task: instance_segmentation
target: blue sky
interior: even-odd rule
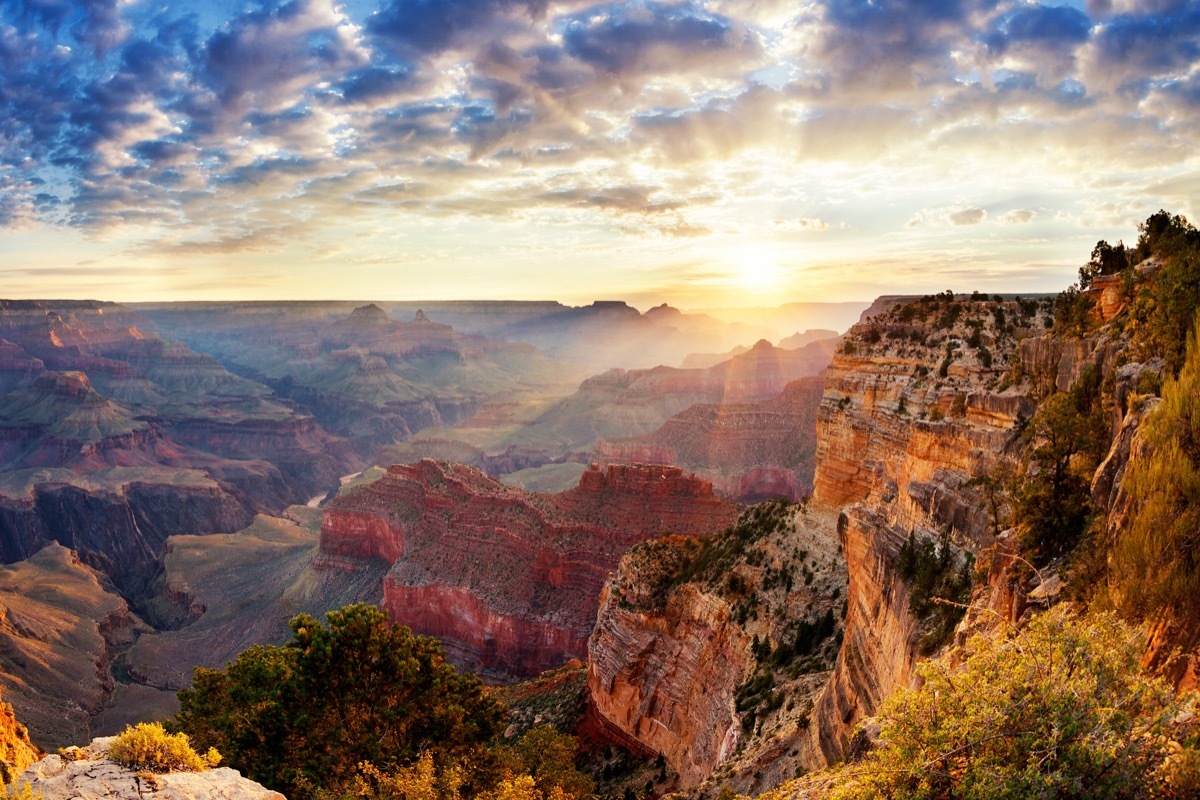
[[[711,0],[606,3],[540,0],[395,0],[155,3],[148,0],[0,0],[0,296],[108,299],[429,298],[625,299],[642,307],[664,301],[684,307],[859,299],[900,291],[1054,291],[1067,285],[1097,239],[1136,237],[1136,223],[1161,207],[1193,217],[1200,190],[1196,117],[1200,102],[1200,8],[1195,2],[1114,0],[1088,3]]]

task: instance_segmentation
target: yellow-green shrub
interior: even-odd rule
[[[222,757],[213,747],[203,756],[194,751],[185,733],[168,734],[160,723],[140,723],[136,726],[128,727],[117,736],[109,747],[108,756],[111,760],[133,769],[155,772],[190,771],[202,771],[217,765]]]
[[[863,761],[819,780],[835,784],[830,800],[862,800],[884,797],[894,800],[1019,800],[1042,797],[1075,800],[1172,799],[1198,796],[1196,751],[1177,742],[1192,743],[1196,728],[1190,718],[1194,697],[1177,697],[1165,682],[1145,675],[1138,666],[1144,642],[1137,632],[1110,615],[1073,616],[1060,606],[1034,619],[1019,635],[1002,630],[968,639],[960,665],[952,666],[948,657],[919,665],[922,687],[898,692],[884,704],[880,717],[882,746]]]

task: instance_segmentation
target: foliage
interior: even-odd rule
[[[705,580],[710,582],[733,573],[727,572],[752,545],[774,532],[782,530],[789,522],[789,505],[781,501],[768,501],[752,507],[743,513],[734,526],[719,534],[700,541],[688,561],[681,566],[672,578],[667,590],[689,582]]]
[[[14,785],[4,785],[1,796],[7,800],[44,800],[44,795],[40,790],[35,793],[30,783],[25,782]]]
[[[498,760],[508,775],[527,775],[531,777],[538,791],[546,797],[587,798],[593,794],[595,787],[591,778],[577,769],[574,762],[580,744],[575,736],[562,733],[547,725],[540,725],[532,728],[512,745],[496,747]]]
[[[360,798],[376,800],[460,800],[464,777],[462,768],[455,763],[438,769],[431,753],[425,752],[413,764],[396,768],[392,773],[385,773],[370,763],[362,763],[344,796],[348,798]]]
[[[1035,441],[1029,457],[1031,472],[1016,493],[1016,517],[1021,528],[1023,548],[1038,560],[1045,561],[1070,551],[1085,530],[1091,513],[1090,480],[1097,461],[1107,445],[1098,371],[1089,365],[1068,392],[1055,394],[1042,403],[1025,432]]]
[[[1089,289],[1096,277],[1120,273],[1130,265],[1128,257],[1129,253],[1122,242],[1112,245],[1104,240],[1099,240],[1093,250],[1089,262],[1079,270],[1079,285],[1081,289]]]
[[[135,770],[162,773],[176,771],[202,771],[219,764],[221,757],[217,750],[210,747],[204,757],[200,756],[192,747],[187,736],[183,733],[169,734],[160,723],[140,723],[135,726],[129,727],[115,737],[108,750],[108,759]]]
[[[1161,262],[1161,268],[1151,277],[1138,281],[1130,311],[1130,326],[1132,342],[1138,357],[1144,359],[1160,355],[1166,362],[1168,374],[1175,375],[1184,361],[1188,330],[1200,304],[1200,232],[1184,217],[1159,211],[1147,219],[1139,228],[1140,234],[1134,257],[1140,260],[1155,255]]]
[[[968,481],[967,487],[980,489],[984,497],[985,507],[992,525],[992,534],[998,537],[1007,526],[1010,516],[1012,499],[1018,484],[1018,477],[1012,462],[1006,459],[1000,459],[990,473],[978,475]]]
[[[1095,329],[1099,322],[1094,301],[1086,292],[1080,290],[1079,285],[1072,285],[1058,295],[1055,302],[1054,325],[1056,332],[1068,336],[1083,336]]]
[[[335,792],[348,785],[361,762],[369,762],[386,774],[414,763],[422,753],[430,753],[437,764],[468,764],[485,757],[484,745],[502,729],[505,712],[474,676],[463,675],[447,664],[440,644],[433,638],[414,636],[408,628],[389,624],[382,610],[359,603],[327,614],[327,628],[307,614],[292,619],[293,640],[283,647],[251,647],[223,670],[196,669],[191,689],[181,691],[177,725],[203,746],[216,746],[227,754],[230,764],[253,779],[296,800],[312,796],[318,787]]]
[[[1111,581],[1122,613],[1134,619],[1152,618],[1164,611],[1181,618],[1194,618],[1198,612],[1195,601],[1200,595],[1200,329],[1193,328],[1188,355],[1177,379],[1167,381],[1162,390],[1162,402],[1140,427],[1146,447],[1145,455],[1131,460],[1124,483],[1130,498],[1130,521],[1115,543],[1111,565]]]
[[[945,641],[965,612],[961,605],[969,599],[972,582],[971,575],[973,560],[969,553],[959,564],[954,557],[948,533],[944,533],[937,542],[931,539],[918,540],[912,532],[908,539],[901,547],[898,559],[898,571],[902,579],[909,584],[909,611],[923,622],[928,631],[918,645],[923,654],[930,654]]]
[[[887,743],[859,764],[846,769],[832,797],[844,800],[878,797],[931,800],[944,798],[989,799],[1050,798],[1178,798],[1195,796],[1194,752],[1179,753],[1175,740],[1192,732],[1175,726],[1177,715],[1195,698],[1178,698],[1164,681],[1145,676],[1138,666],[1143,644],[1137,633],[1108,614],[1077,618],[1060,606],[1034,619],[1025,630],[1011,636],[1002,631],[969,639],[961,665],[953,669],[948,656],[918,666],[922,687],[897,693],[882,706],[881,738]]]

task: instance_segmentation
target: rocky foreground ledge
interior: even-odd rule
[[[96,738],[88,747],[71,749],[70,756],[49,755],[26,769],[17,780],[17,785],[29,784],[35,797],[53,800],[103,798],[114,800],[146,800],[151,797],[157,800],[287,800],[284,796],[242,776],[233,768],[218,768],[197,772],[177,772],[162,774],[140,772],[120,765],[107,758],[108,747],[115,737]]]

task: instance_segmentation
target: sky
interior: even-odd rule
[[[597,3],[592,0],[249,0],[0,0],[0,297],[126,300],[307,299],[553,299],[573,304],[619,298],[641,308],[664,302],[683,308],[759,306],[801,301],[867,300],[888,293],[1058,291],[1070,283],[1098,239],[1134,241],[1138,222],[1160,208],[1195,218],[1200,204],[1200,3],[1159,0],[982,3],[971,0],[707,0]]]

